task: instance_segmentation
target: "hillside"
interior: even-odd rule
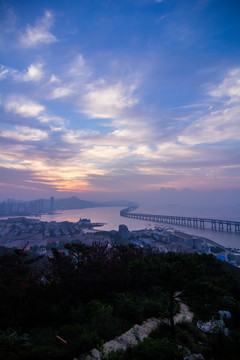
[[[17,250],[0,256],[0,359],[16,360],[31,359],[40,360],[44,359],[60,360],[77,358],[94,348],[100,349],[103,344],[124,333],[137,324],[141,324],[147,319],[153,317],[169,319],[169,324],[165,323],[161,325],[146,339],[134,349],[128,349],[124,354],[109,354],[109,359],[132,360],[184,359],[182,348],[192,353],[201,353],[205,360],[236,360],[240,350],[240,284],[239,269],[228,266],[211,255],[188,255],[169,253],[165,254],[153,253],[150,249],[144,250],[131,245],[116,244],[109,248],[108,243],[99,243],[89,247],[78,242],[72,244],[68,243],[63,250],[52,249],[52,257],[33,258],[33,254],[23,250]],[[204,333],[196,327],[197,320],[208,321],[213,317],[217,318],[219,309],[229,311],[232,317],[225,323],[229,330],[226,337],[222,331],[213,335]],[[179,301],[184,302],[194,314],[193,324],[184,323],[174,324],[174,315],[179,312]],[[59,342],[59,337],[65,341]]]
[[[128,202],[126,201],[117,201],[103,202],[103,203],[91,201],[81,200],[78,197],[74,196],[73,197],[60,199],[56,199],[55,202],[55,210],[73,209],[93,208],[94,207],[104,207],[123,206],[128,206]]]

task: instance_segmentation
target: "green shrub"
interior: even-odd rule
[[[135,360],[182,360],[183,356],[178,348],[176,344],[173,343],[169,340],[165,338],[159,339],[154,339],[150,337],[149,337],[141,343],[135,348],[133,348],[132,353],[130,359]]]
[[[16,360],[33,360],[31,359],[38,360],[44,360],[48,359],[55,360],[60,360],[67,359],[65,350],[60,349],[55,346],[43,345],[38,345],[40,346],[35,346],[28,351],[27,352],[18,354],[19,355],[13,359]]]
[[[140,323],[142,322],[144,318],[143,313],[143,304],[139,299],[138,297],[128,292],[124,293],[118,293],[115,299],[115,307],[117,315],[133,323]]]

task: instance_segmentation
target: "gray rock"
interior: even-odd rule
[[[112,340],[104,344],[103,349],[103,353],[106,354],[107,354],[112,351],[117,352],[119,350],[124,349],[128,346],[126,344],[122,342],[122,343],[118,341],[115,339],[116,340]]]
[[[74,358],[76,359],[73,360],[101,360],[101,357],[99,351],[96,349],[92,349],[89,353],[81,355],[79,359]]]
[[[101,360],[100,352],[96,349],[92,349],[90,352],[90,357],[91,355],[92,359],[97,360]]]
[[[103,345],[103,354],[106,355],[112,351],[116,352],[121,350],[124,351],[128,348],[136,345],[141,342],[154,330],[162,323],[166,323],[170,322],[166,319],[149,318],[140,325],[137,324],[131,329],[120,336],[108,342]],[[180,302],[180,313],[175,316],[174,319],[175,323],[182,321],[192,321],[193,315],[189,310],[189,308],[184,304]],[[93,349],[87,354],[82,355],[79,359],[73,359],[76,360],[101,360],[100,352],[96,349]],[[188,360],[194,360],[196,359],[201,360],[205,359],[202,357],[193,357],[196,356],[203,356],[200,354],[186,354],[188,355],[183,359]]]
[[[204,358],[202,354],[192,354],[194,355],[194,359],[199,360],[204,360]]]
[[[202,354],[190,354],[192,355],[188,355],[184,356],[184,360],[204,360],[204,358]]]

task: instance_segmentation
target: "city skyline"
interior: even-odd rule
[[[97,200],[122,198],[135,201],[145,193],[154,199],[156,192],[163,194],[165,188],[173,199],[175,194],[180,199],[182,194],[213,194],[213,198],[222,193],[223,199],[235,201],[240,192],[240,44],[239,1],[194,0],[190,2],[182,0],[132,0],[50,1],[13,1],[1,1],[0,8],[0,50],[0,198],[30,199],[55,197],[60,198],[76,195],[80,198]]]

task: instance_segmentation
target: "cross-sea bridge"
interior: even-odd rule
[[[196,217],[180,216],[160,215],[137,213],[132,212],[137,208],[135,207],[130,207],[120,211],[120,216],[136,219],[148,221],[152,222],[156,222],[182,226],[192,227],[204,229],[205,227],[209,227],[213,230],[215,230],[231,232],[231,231],[240,232],[240,221],[228,220],[217,219]]]

